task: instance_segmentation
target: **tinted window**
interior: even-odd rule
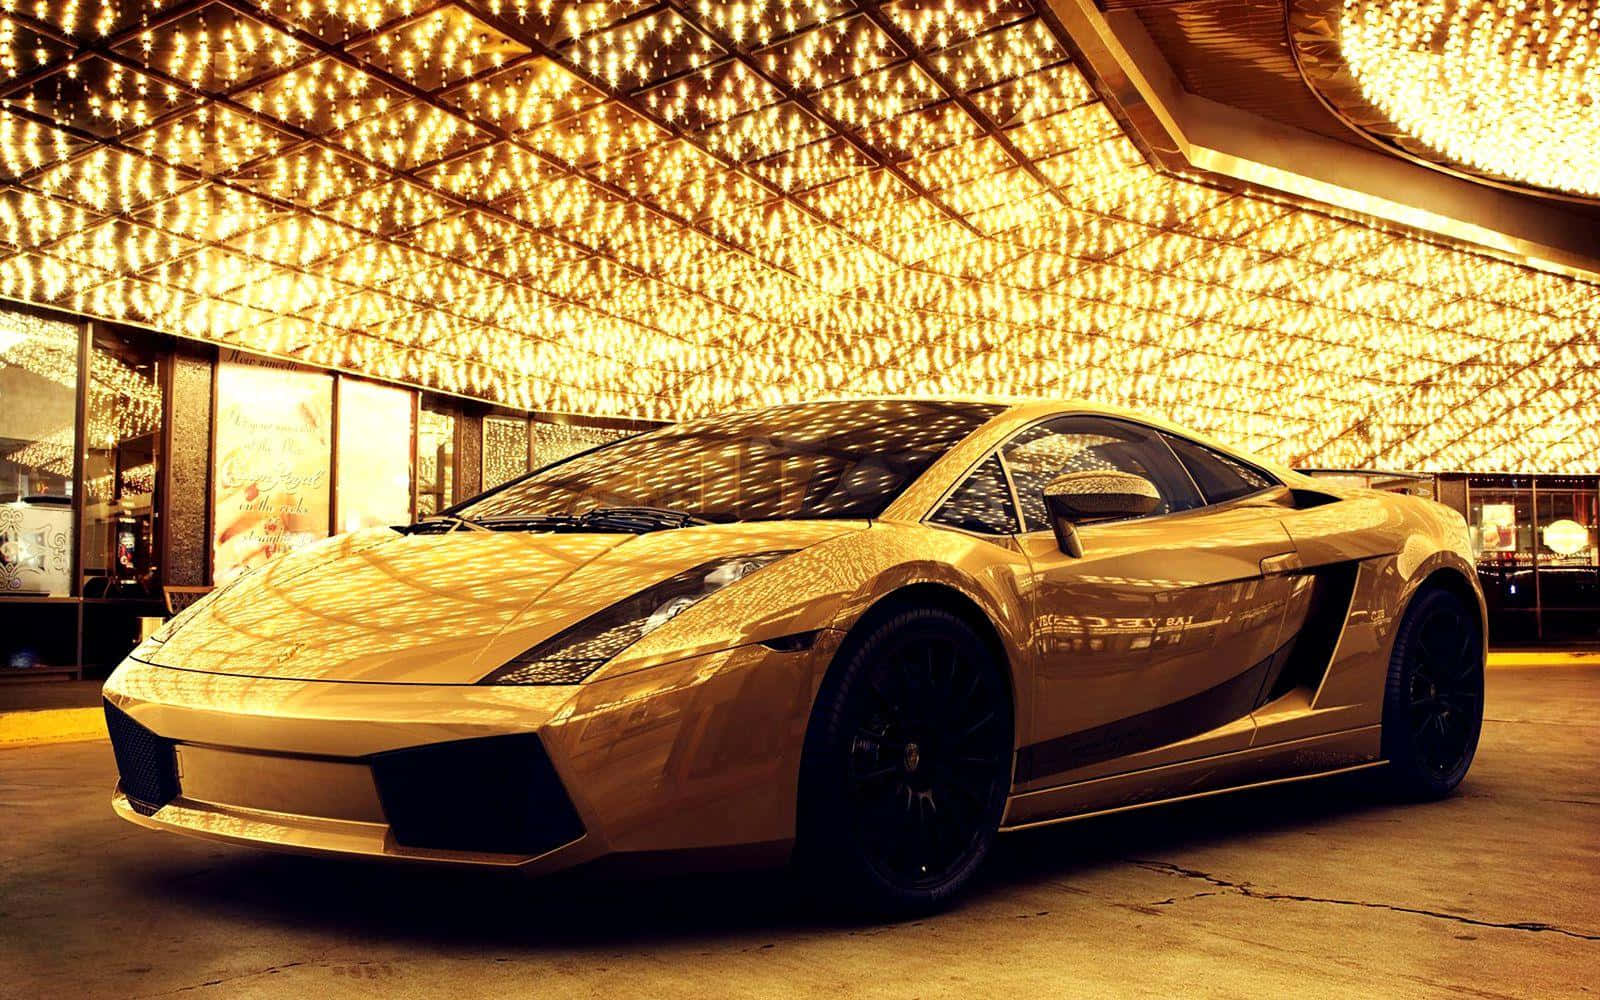
[[[935,522],[970,531],[988,534],[1010,534],[1019,531],[1009,487],[998,457],[992,455],[972,473],[941,506],[931,519]]]
[[[691,421],[632,437],[536,472],[461,507],[459,513],[477,519],[579,514],[598,506],[645,506],[674,508],[717,522],[798,518],[866,518],[876,516],[939,456],[1003,409],[998,406],[937,401],[865,400],[774,407]]]
[[[1062,417],[1026,430],[1002,450],[1015,484],[1026,530],[1046,530],[1051,526],[1043,497],[1044,486],[1061,474],[1080,471],[1122,471],[1141,476],[1154,484],[1164,500],[1151,516],[1200,507],[1201,500],[1189,478],[1154,431],[1130,423],[1099,417]]]
[[[1205,497],[1207,503],[1215,504],[1260,491],[1273,485],[1272,481],[1259,471],[1216,451],[1175,436],[1164,435],[1167,441],[1189,472]]]

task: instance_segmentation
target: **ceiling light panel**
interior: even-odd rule
[[[939,0],[497,4],[489,1],[180,2],[160,8],[44,0],[0,30],[0,65],[9,74],[0,123],[0,294],[530,409],[668,419],[769,401],[877,392],[1089,397],[1157,411],[1289,462],[1331,466],[1591,470],[1600,447],[1592,417],[1600,310],[1593,285],[1287,204],[1163,175],[1145,163],[1032,4],[1015,0]]]
[[[1478,178],[1593,200],[1600,199],[1600,174],[1593,163],[1600,138],[1600,3],[1595,0],[1414,0],[1402,4],[1376,0],[1292,0],[1288,21],[1302,73],[1328,104],[1353,127],[1418,159]]]

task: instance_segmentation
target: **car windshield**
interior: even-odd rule
[[[453,512],[477,522],[572,517],[600,508],[657,508],[715,522],[810,518],[868,518],[876,516],[944,452],[1004,408],[994,405],[949,401],[867,400],[779,406],[690,421],[635,436],[550,466],[456,508]]]

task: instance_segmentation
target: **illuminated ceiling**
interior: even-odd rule
[[[1292,0],[1291,28],[1307,79],[1348,124],[1413,156],[1484,178],[1594,199],[1600,192],[1600,2],[1590,0],[1415,0],[1403,4],[1380,0]]]
[[[163,7],[43,0],[5,18],[0,55],[12,77],[0,118],[0,294],[533,409],[667,419],[771,400],[872,393],[1080,396],[1152,410],[1287,462],[1331,466],[1593,471],[1600,453],[1600,296],[1593,285],[1281,203],[1168,176],[1149,167],[1074,66],[1052,26],[1031,2],[749,2],[450,4],[180,2]]]

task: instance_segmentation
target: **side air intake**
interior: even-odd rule
[[[1263,684],[1257,707],[1298,688],[1316,690],[1330,665],[1348,618],[1360,568],[1358,560],[1319,567],[1313,571],[1313,589],[1306,619],[1292,643],[1280,651],[1282,655]]]
[[[179,789],[174,745],[136,722],[128,715],[105,700],[104,707],[108,730],[120,776],[121,787],[135,810],[143,815],[152,815],[178,795]]]

